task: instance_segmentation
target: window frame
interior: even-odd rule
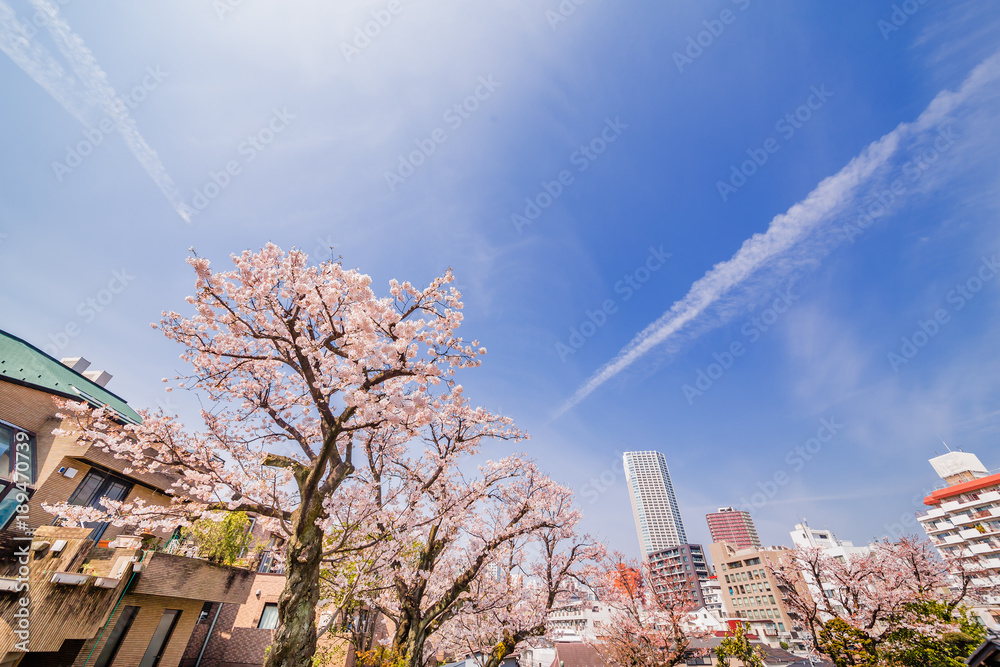
[[[273,630],[277,629],[279,624],[278,611],[278,602],[266,602],[263,607],[256,626],[259,629]],[[262,624],[269,608],[274,608],[274,621],[275,625],[272,627],[263,627]]]

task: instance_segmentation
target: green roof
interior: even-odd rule
[[[0,379],[31,387],[68,398],[83,399],[97,406],[108,405],[126,419],[138,423],[143,420],[124,400],[30,344],[0,329]]]

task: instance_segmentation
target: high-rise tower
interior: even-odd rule
[[[668,470],[663,454],[655,451],[624,452],[624,467],[637,531],[644,558],[652,553],[687,543],[687,539]]]

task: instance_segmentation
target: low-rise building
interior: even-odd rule
[[[658,593],[681,589],[686,590],[697,608],[705,607],[705,603],[701,582],[708,579],[709,572],[702,546],[695,544],[684,544],[653,552],[646,556],[653,588]]]
[[[551,610],[548,615],[548,625],[553,640],[575,642],[596,640],[600,635],[604,626],[610,621],[612,614],[607,604],[591,600],[579,600],[558,607]]]
[[[775,565],[788,553],[787,549],[779,547],[738,549],[726,542],[717,542],[709,546],[712,560],[715,564],[724,606],[727,613],[727,621],[742,621],[748,624],[752,630],[760,635],[763,642],[778,648],[783,642],[794,651],[807,651],[806,639],[784,604],[783,595],[776,580],[770,572],[770,567]]]
[[[88,371],[89,362],[80,358],[55,359],[26,342],[0,330],[0,667],[83,665],[101,667],[194,667],[219,667],[232,664],[261,665],[276,622],[276,597],[285,583],[279,560],[280,540],[251,525],[258,542],[268,545],[251,569],[221,566],[196,558],[178,539],[178,531],[159,531],[134,537],[127,528],[96,522],[80,527],[60,526],[58,518],[44,510],[43,504],[69,503],[97,507],[106,499],[169,504],[174,478],[129,470],[123,461],[93,445],[80,442],[71,424],[60,417],[55,399],[68,399],[111,408],[120,422],[138,422],[140,417],[125,400],[106,389],[111,376],[103,371]]]
[[[245,570],[213,564],[203,560],[155,552],[144,548],[148,538],[120,536],[106,547],[97,547],[90,538],[91,528],[39,526],[30,540],[22,543],[28,556],[18,555],[18,549],[0,564],[0,664],[22,667],[60,667],[86,663],[95,667],[178,666],[205,605],[216,603],[241,603],[249,593],[254,574]],[[21,568],[26,560],[28,573]]]
[[[721,585],[717,576],[712,576],[701,581],[702,596],[704,601],[704,608],[721,620],[727,619],[727,613],[723,602]]]

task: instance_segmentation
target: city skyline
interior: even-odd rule
[[[763,544],[780,543],[802,515],[857,542],[921,528],[907,518],[922,508],[914,490],[940,482],[925,462],[945,442],[978,453],[988,468],[1000,467],[1000,392],[992,332],[1000,326],[995,270],[996,69],[998,11],[984,3],[927,4],[895,26],[891,3],[842,8],[802,4],[778,16],[754,3],[640,3],[641,28],[610,6],[590,3],[553,22],[537,4],[407,6],[375,39],[353,43],[375,10],[361,5],[314,7],[292,26],[282,7],[242,3],[219,15],[209,6],[64,3],[58,8],[69,32],[54,36],[28,0],[9,0],[11,13],[62,72],[93,66],[85,83],[35,78],[56,71],[4,52],[0,68],[10,103],[4,106],[0,257],[12,278],[0,295],[5,330],[59,357],[83,356],[114,376],[109,387],[137,407],[165,407],[195,425],[202,405],[188,392],[165,393],[157,380],[177,373],[179,348],[149,328],[164,310],[185,311],[195,284],[186,260],[190,247],[217,267],[230,266],[229,255],[273,243],[361,269],[384,296],[392,279],[424,285],[451,266],[463,295],[463,331],[489,349],[477,376],[462,380],[484,405],[511,417],[533,438],[525,446],[543,467],[577,492],[588,529],[638,555],[618,449],[660,448],[669,460],[689,542],[708,544],[709,530],[699,518],[721,506],[749,509]],[[718,37],[704,32],[725,8],[736,18]],[[58,43],[84,45],[93,57],[61,51]],[[486,455],[501,458],[511,449],[498,443]]]

